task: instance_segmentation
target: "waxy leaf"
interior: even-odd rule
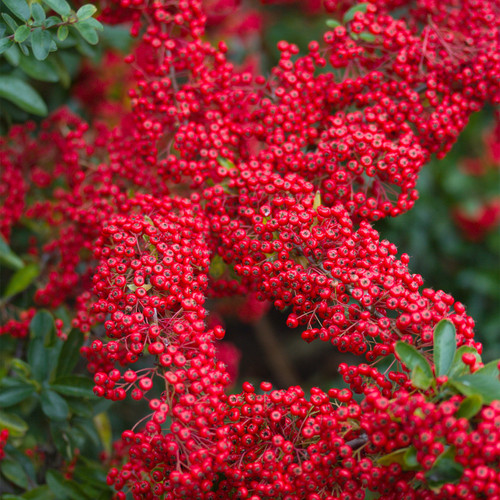
[[[429,363],[423,355],[413,346],[401,341],[397,341],[395,345],[395,351],[400,361],[413,373],[416,366],[418,366],[423,373],[424,376],[428,378],[433,379],[432,369]]]
[[[499,376],[498,361],[492,361],[472,374],[466,375],[452,379],[449,382],[459,390],[463,394],[467,396],[477,395],[481,396],[485,403],[489,404],[496,400],[500,400],[500,381]]]
[[[38,338],[43,341],[46,339],[47,335],[51,334],[55,327],[53,315],[49,311],[43,310],[39,310],[32,319],[30,325],[30,330],[33,338]]]
[[[342,26],[342,24],[338,21],[334,19],[330,19],[326,20],[326,25],[330,28],[334,29],[339,26]]]
[[[31,31],[29,27],[25,25],[22,25],[17,28],[15,32],[14,37],[15,42],[20,43],[24,42],[30,35]]]
[[[3,459],[0,463],[0,469],[3,475],[12,483],[22,488],[26,489],[28,486],[28,479],[26,474],[22,466],[17,461],[8,459]]]
[[[21,269],[24,265],[23,261],[12,251],[6,241],[0,233],[0,264],[3,264],[12,269],[17,270]]]
[[[423,390],[427,390],[431,386],[434,379],[432,375],[430,376],[422,369],[420,365],[416,365],[411,373],[411,381],[413,386]]]
[[[452,446],[439,455],[434,463],[433,467],[425,474],[426,480],[431,487],[440,487],[447,483],[452,483],[458,481],[462,476],[464,470],[463,466],[454,461],[455,453],[454,447]]]
[[[52,38],[50,33],[46,30],[42,30],[41,28],[38,28],[33,31],[31,40],[32,46],[33,54],[37,60],[41,61],[45,60],[50,52],[52,44]]]
[[[65,1],[67,0],[42,0],[44,4],[51,8],[51,9],[57,13],[62,16],[67,16],[71,13],[71,9],[70,5]]]
[[[28,21],[31,15],[30,10],[28,3],[24,0],[3,0],[3,2],[9,9],[14,15],[23,21]]]
[[[30,384],[20,383],[16,383],[18,384],[7,387],[0,387],[0,408],[6,408],[14,405],[26,399],[32,395],[35,391],[35,387]]]
[[[481,361],[481,357],[475,348],[468,346],[461,346],[456,350],[452,364],[452,365],[448,373],[449,378],[455,377],[470,373],[470,367],[463,362],[462,359],[463,354],[468,353],[474,354],[478,363]]]
[[[68,417],[69,413],[69,408],[65,400],[59,395],[55,392],[51,390],[43,390],[41,394],[41,404],[42,410],[46,416],[50,419],[58,421],[64,420]]]
[[[433,332],[434,360],[436,376],[447,375],[452,365],[456,350],[456,329],[452,322],[448,320],[441,320],[435,327]]]
[[[44,10],[42,6],[39,3],[33,2],[31,6],[31,10],[32,12],[33,18],[36,24],[40,24],[46,19],[46,15]]]
[[[483,397],[477,394],[473,394],[473,395],[466,397],[461,403],[456,415],[456,418],[465,418],[469,420],[475,416],[481,409],[483,405]]]
[[[93,381],[87,377],[75,375],[69,375],[56,379],[51,385],[51,389],[66,396],[69,396],[85,398],[90,398],[94,397],[93,389],[94,385]]]
[[[368,5],[368,3],[360,3],[362,4],[357,4],[347,10],[343,17],[343,24],[345,24],[353,20],[355,15],[357,12],[361,12],[366,13]]]
[[[90,4],[86,4],[79,8],[77,12],[76,11],[76,16],[79,21],[82,21],[91,17],[97,10],[97,9],[94,5]]]
[[[47,115],[47,106],[39,94],[29,85],[24,81],[16,77],[10,76],[0,76],[0,97],[10,101],[25,111],[36,115],[43,116]],[[31,281],[38,275],[38,269],[36,265],[30,264],[28,273],[33,274]],[[26,49],[23,45],[19,45],[19,47]]]
[[[83,344],[84,339],[82,333],[76,329],[71,331],[67,338],[64,342],[57,361],[56,372],[56,377],[62,377],[70,374],[80,358],[80,348]]]
[[[0,410],[0,429],[6,429],[9,431],[9,435],[13,437],[22,437],[26,433],[28,429],[28,425],[23,419],[18,416],[14,414],[5,412]]]

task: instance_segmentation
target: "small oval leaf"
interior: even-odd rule
[[[448,374],[452,365],[456,350],[456,331],[455,327],[451,321],[445,319],[438,322],[435,327],[433,333],[434,355],[434,360],[436,376],[442,376]]]
[[[473,394],[473,395],[466,397],[461,403],[456,415],[457,418],[465,418],[469,420],[477,414],[481,410],[483,403],[483,398],[477,394]]]
[[[28,84],[24,81],[16,77],[10,76],[0,76],[0,97],[7,99],[25,111],[40,116],[45,116],[48,112],[46,104],[38,93]],[[32,275],[31,282],[38,274],[38,269],[36,265],[30,264],[28,273]],[[17,272],[25,271],[25,268]],[[18,47],[24,47],[22,44]]]
[[[28,4],[25,0],[3,0],[3,2],[9,9],[14,15],[23,21],[29,21],[31,13],[30,12],[30,8]]]
[[[41,406],[44,413],[48,418],[56,421],[60,421],[64,420],[68,417],[69,413],[69,408],[65,400],[59,395],[55,392],[51,390],[44,390],[41,394]]]

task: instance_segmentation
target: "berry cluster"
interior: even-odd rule
[[[130,67],[130,111],[118,105],[119,123],[115,128],[108,114],[90,105],[95,121],[92,126],[63,109],[41,124],[37,140],[32,138],[33,126],[15,128],[2,141],[2,233],[7,240],[20,217],[47,230],[36,233],[29,252],[42,263],[34,299],[37,305],[54,309],[64,303],[74,310],[72,324],[90,339],[81,351],[94,378],[94,394],[112,400],[146,400],[150,411],[116,445],[107,480],[116,489],[116,498],[154,499],[201,498],[363,499],[368,490],[388,499],[500,498],[500,405],[487,400],[470,418],[462,417],[464,396],[437,372],[433,349],[436,329],[443,319],[455,330],[464,373],[470,374],[482,368],[475,355],[483,347],[474,341],[474,323],[462,304],[444,292],[422,287],[424,279],[408,270],[409,257],[378,235],[369,222],[408,211],[417,199],[416,182],[421,168],[433,154],[444,157],[471,115],[489,102],[500,103],[498,16],[492,3],[467,0],[460,2],[374,2],[349,9],[348,2],[325,1],[326,10],[343,16],[343,22],[309,45],[305,56],[294,43],[279,42],[280,60],[267,77],[231,62],[231,48],[223,41],[211,43],[225,14],[206,16],[201,0],[102,0],[102,19],[110,23],[128,22],[137,41],[125,60]],[[227,394],[232,380],[225,364],[218,359],[217,342],[225,336],[222,326],[207,327],[206,298],[248,295],[240,314],[263,315],[269,302],[288,312],[288,327],[303,327],[302,338],[308,342],[318,339],[366,359],[358,366],[340,365],[339,370],[350,389],[312,389],[308,399],[300,386],[277,391],[264,381],[258,391],[246,381],[241,394]],[[418,382],[399,355],[385,374],[373,364],[395,353],[401,341],[434,369],[434,384]],[[0,330],[24,337],[31,311]],[[406,16],[397,20],[389,10],[401,6]],[[82,102],[93,97],[82,91]],[[225,15],[236,8],[231,1]],[[442,471],[451,466],[455,476]]]

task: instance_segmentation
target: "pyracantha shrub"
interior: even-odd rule
[[[34,281],[33,309],[14,303],[1,333],[26,338],[36,309],[47,308],[57,316],[58,337],[68,335],[57,313],[61,305],[71,311],[71,326],[86,338],[81,353],[93,378],[94,395],[113,401],[146,402],[146,410],[103,459],[116,498],[154,499],[366,499],[500,498],[500,383],[497,362],[482,365],[482,345],[474,340],[474,322],[462,304],[443,291],[424,288],[424,278],[409,271],[409,257],[379,235],[370,223],[411,210],[417,198],[417,175],[434,154],[444,158],[475,111],[500,101],[498,7],[494,2],[467,0],[459,2],[325,2],[329,26],[320,40],[310,42],[305,53],[288,41],[279,41],[280,59],[267,75],[254,64],[235,64],[228,44],[219,36],[240,36],[242,46],[250,45],[261,24],[231,30],[230,17],[238,11],[238,2],[110,0],[100,2],[102,22],[129,25],[135,42],[125,60],[128,71],[116,62],[118,76],[128,73],[121,87],[109,70],[94,93],[78,88],[78,97],[93,119],[90,124],[63,108],[38,125],[15,126],[1,141],[2,221],[0,227],[6,248],[21,222],[37,229],[30,237],[27,264],[33,266],[35,277],[21,290],[7,285],[8,300]],[[326,341],[338,349],[361,357],[359,366],[338,366],[347,388],[312,388],[309,397],[299,385],[277,390],[265,381],[257,388],[245,381],[242,393],[230,393],[234,375],[221,360],[222,325],[209,325],[207,303],[236,295],[248,298],[239,313],[255,319],[271,304],[287,313],[287,326],[302,327],[302,339]],[[117,104],[101,107],[114,85],[120,90]],[[85,68],[85,78],[99,78],[99,70]],[[130,107],[123,103],[123,85],[129,86]],[[317,2],[304,2],[306,11],[318,12]],[[385,372],[375,363],[389,360]]]

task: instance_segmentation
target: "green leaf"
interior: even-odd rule
[[[41,24],[46,19],[46,15],[44,10],[42,6],[38,3],[34,2],[31,5],[31,9],[34,20],[36,24]]]
[[[358,35],[360,39],[366,42],[374,42],[376,38],[375,37],[372,33],[367,32],[363,32]]]
[[[209,269],[209,274],[212,278],[217,279],[221,277],[223,275],[226,268],[227,267],[225,263],[220,255],[216,255],[212,257],[212,258]]]
[[[16,77],[10,76],[0,76],[0,96],[10,101],[15,104],[20,108],[30,113],[41,116],[45,116],[48,112],[46,104],[37,92],[29,85],[24,81]],[[23,288],[20,291],[27,287],[38,275],[38,268],[35,264],[31,264],[22,269],[17,272],[22,273],[24,277],[29,277],[29,283]],[[17,285],[13,285],[15,290]]]
[[[462,360],[463,354],[468,353],[474,354],[478,363],[481,361],[481,357],[475,348],[468,346],[460,346],[457,350],[454,356],[453,362],[448,374],[449,378],[460,376],[470,372],[469,366],[465,364]]]
[[[23,291],[30,286],[30,285],[36,278],[39,274],[39,269],[36,264],[32,263],[27,265],[21,269],[17,270],[11,278],[4,292],[4,297],[9,297],[17,294]],[[3,78],[9,78],[7,77],[0,77],[0,96],[2,95],[1,88]],[[25,83],[20,80],[20,82]]]
[[[454,460],[455,454],[455,448],[452,446],[439,455],[434,463],[433,467],[425,474],[425,478],[430,486],[436,488],[448,483],[453,483],[459,480],[462,476],[464,468]]]
[[[355,15],[357,12],[361,12],[366,13],[368,5],[368,3],[360,3],[362,4],[357,4],[347,10],[343,17],[343,24],[345,24],[353,20]]]
[[[403,469],[406,470],[417,470],[421,468],[421,466],[418,461],[417,458],[417,451],[415,447],[411,446],[406,449],[406,451],[404,455],[404,462]]]
[[[59,76],[54,63],[49,60],[42,61],[38,60],[32,55],[22,56],[21,57],[19,65],[27,75],[36,80],[48,82],[55,82],[59,81]]]
[[[66,340],[65,340],[57,361],[57,365],[55,373],[57,378],[59,378],[70,374],[80,358],[80,349],[83,344],[83,334],[76,329],[71,331]]]
[[[94,18],[89,18],[85,20],[85,24],[87,24],[92,27],[98,31],[102,31],[104,30],[104,26],[98,20]]]
[[[21,54],[19,49],[17,45],[16,46],[13,41],[13,43],[10,47],[4,54],[5,59],[13,66],[16,67],[19,65],[20,57],[21,59]]]
[[[2,473],[9,481],[18,486],[25,489],[28,487],[28,479],[26,474],[22,466],[16,461],[8,459],[3,459],[0,463],[0,469]]]
[[[66,396],[69,396],[85,398],[90,398],[95,397],[93,392],[94,384],[92,380],[84,376],[72,375],[57,378],[51,385],[51,389]]]
[[[55,392],[51,390],[43,390],[41,394],[41,404],[42,410],[47,417],[52,420],[59,421],[65,420],[69,414],[69,408],[65,400],[59,395]]]
[[[338,21],[334,19],[327,19],[325,22],[328,27],[334,29],[337,27],[342,26],[342,24]]]
[[[89,18],[93,16],[97,9],[94,5],[90,4],[86,4],[79,8],[77,12],[76,11],[76,16],[79,21],[82,21]]]
[[[65,25],[60,25],[57,31],[57,36],[58,38],[61,42],[65,40],[67,37],[69,33],[69,30],[67,26]]]
[[[0,264],[3,264],[12,269],[18,270],[24,267],[24,263],[10,248],[3,236],[0,233]],[[1,39],[0,44],[1,46]]]
[[[481,409],[483,405],[483,397],[477,394],[473,394],[465,398],[461,403],[456,415],[456,418],[465,418],[469,420],[477,414]]]
[[[434,360],[436,376],[440,376],[447,375],[451,368],[456,351],[456,331],[455,327],[451,321],[445,319],[438,322],[435,326],[433,334],[434,354]]]
[[[18,26],[17,22],[8,14],[7,13],[3,13],[1,14],[3,18],[12,32],[13,34],[17,30]]]
[[[7,37],[0,39],[0,54],[1,54],[8,50],[14,43],[15,42],[11,39]]]
[[[88,498],[81,491],[77,484],[73,481],[65,479],[61,472],[51,469],[47,471],[46,477],[47,483],[50,489],[58,499],[87,500]]]
[[[451,384],[455,386],[461,393],[467,396],[477,395],[481,396],[485,403],[489,404],[496,400],[500,400],[500,383],[498,365],[498,361],[492,361],[472,374],[466,375],[450,380]]]
[[[70,5],[65,1],[67,0],[42,0],[44,4],[48,6],[50,8],[55,12],[62,16],[67,16],[71,13],[71,9]]]
[[[45,341],[46,337],[55,329],[54,319],[52,315],[49,311],[45,310],[39,310],[32,319],[30,325],[30,330],[33,338],[39,338]]]
[[[9,9],[14,15],[23,21],[28,21],[31,15],[30,10],[28,3],[24,0],[3,0],[3,2]]]
[[[433,377],[424,372],[420,365],[416,365],[412,371],[411,376],[411,381],[414,387],[424,390],[427,390],[431,385],[434,379]]]
[[[408,449],[408,447],[404,447],[406,448],[399,449],[387,454],[380,457],[377,461],[379,465],[387,466],[396,463],[400,465],[404,465],[404,456]]]
[[[14,37],[15,42],[20,43],[24,41],[30,36],[31,32],[30,28],[29,27],[25,25],[20,25],[16,30]]]
[[[27,358],[28,362],[31,367],[33,377],[36,381],[41,382],[45,381],[48,377],[50,369],[49,362],[49,357],[48,355],[50,350],[45,347],[43,338],[35,338],[30,340],[28,347]]]
[[[27,492],[23,494],[22,498],[26,500],[55,500],[55,497],[51,491],[48,485],[45,485],[32,489]]]
[[[26,433],[28,429],[28,425],[23,419],[18,416],[14,414],[5,412],[0,410],[0,429],[7,429],[9,432],[9,436],[16,437],[22,437]]]
[[[2,387],[0,391],[0,408],[5,408],[16,404],[26,399],[32,395],[35,391],[35,387],[32,384],[18,383],[17,384],[9,387],[4,388]]]
[[[78,31],[85,41],[92,45],[96,45],[99,39],[96,31],[94,27],[89,23],[89,19],[78,22],[73,25]]]
[[[401,341],[397,341],[395,345],[395,351],[398,357],[403,364],[413,373],[417,365],[420,369],[425,377],[433,379],[432,369],[429,363],[423,355],[413,346]]]
[[[33,31],[31,41],[33,53],[37,60],[42,61],[46,59],[51,49],[52,42],[52,38],[50,33],[46,30],[42,30],[41,28],[38,28]]]

